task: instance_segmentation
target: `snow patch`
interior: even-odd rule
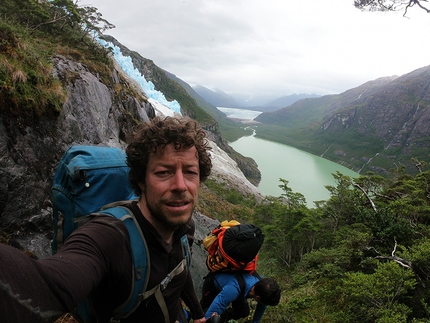
[[[174,111],[152,98],[150,98],[147,100],[151,103],[155,110],[157,115],[171,116],[175,116],[176,112]]]
[[[212,161],[212,171],[211,176],[217,176],[225,178],[232,185],[236,187],[238,191],[248,193],[253,195],[257,197],[263,197],[263,196],[254,185],[250,183],[238,166],[236,162],[224,151],[216,145],[213,141],[208,141],[212,149],[211,153]]]

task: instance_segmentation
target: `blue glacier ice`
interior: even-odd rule
[[[131,57],[123,55],[119,47],[111,43],[96,37],[96,39],[100,44],[106,48],[114,48],[112,52],[115,59],[124,71],[132,78],[138,82],[148,97],[153,99],[159,102],[178,114],[181,114],[180,108],[180,104],[176,100],[172,101],[168,101],[165,97],[164,94],[156,90],[155,89],[154,85],[151,81],[147,82],[143,75],[134,66]]]

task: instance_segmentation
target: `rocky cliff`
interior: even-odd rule
[[[67,91],[67,100],[59,114],[55,116],[19,117],[5,113],[0,114],[0,143],[1,147],[0,168],[1,174],[0,197],[0,215],[1,227],[5,230],[30,229],[35,230],[42,226],[47,229],[50,225],[49,211],[50,203],[49,199],[52,180],[57,164],[64,151],[72,144],[82,144],[122,146],[126,137],[138,120],[145,120],[155,112],[143,93],[137,97],[129,90],[132,86],[121,71],[116,67],[111,74],[111,85],[106,85],[83,65],[61,56],[53,57],[54,75],[61,80]]]

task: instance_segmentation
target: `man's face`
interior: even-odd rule
[[[167,145],[164,150],[150,157],[148,162],[145,183],[138,184],[142,190],[142,194],[140,202],[142,208],[142,212],[152,220],[172,229],[174,229],[188,222],[192,216],[192,212],[198,200],[198,190],[200,183],[200,179],[199,162],[197,156],[197,151],[195,147],[176,150],[173,145]]]

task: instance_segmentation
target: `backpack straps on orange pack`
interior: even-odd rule
[[[222,271],[244,270],[252,274],[256,269],[256,265],[258,258],[258,252],[264,240],[264,236],[261,230],[253,224],[241,224],[235,220],[230,221],[224,221],[207,236],[203,241],[203,245],[208,252],[208,256],[206,262],[208,268],[211,272]]]

